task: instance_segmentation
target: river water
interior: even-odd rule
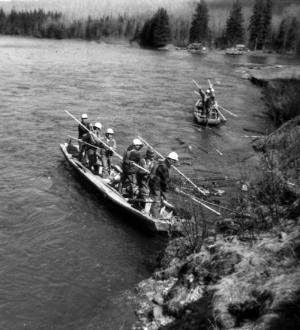
[[[134,321],[133,304],[134,285],[151,274],[150,262],[164,246],[165,240],[140,231],[128,224],[126,216],[105,205],[104,201],[74,176],[59,150],[59,143],[65,142],[68,134],[77,135],[76,124],[63,110],[67,110],[78,117],[85,111],[93,121],[101,121],[105,127],[114,127],[120,154],[136,135],[140,134],[164,154],[172,149],[179,153],[182,163],[181,169],[194,178],[202,177],[214,171],[234,177],[240,169],[240,160],[252,151],[244,128],[265,131],[269,124],[263,113],[260,90],[241,77],[236,61],[249,62],[255,60],[247,58],[227,58],[222,55],[193,56],[182,51],[163,52],[139,49],[125,45],[111,45],[73,41],[58,41],[0,37],[1,154],[0,163],[0,239],[0,329],[129,329]],[[214,83],[219,103],[237,114],[237,118],[226,115],[228,123],[218,129],[202,130],[192,122],[192,108],[195,101],[193,78],[206,87],[208,77]],[[267,59],[254,59],[259,62]]]

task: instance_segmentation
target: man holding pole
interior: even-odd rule
[[[133,198],[133,197],[138,195],[139,191],[138,187],[137,176],[141,164],[142,156],[141,150],[144,144],[137,138],[132,141],[133,142],[128,148],[123,157],[122,168],[123,172],[121,180],[119,187],[119,192],[122,193],[123,187],[126,181],[128,181],[129,193],[129,198]]]
[[[149,189],[150,187],[150,197],[152,198],[153,202],[150,210],[150,214],[155,218],[160,218],[160,211],[163,201],[167,201],[167,193],[169,189],[169,174],[171,166],[174,166],[178,160],[178,154],[175,152],[170,152],[167,157],[154,168],[150,176]]]

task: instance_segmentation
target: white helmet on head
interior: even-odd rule
[[[108,128],[106,131],[106,134],[114,134],[114,132],[112,128]]]
[[[85,114],[82,114],[81,118],[83,119],[87,119],[88,118],[87,114],[83,113]]]
[[[133,140],[133,145],[137,146],[141,145],[139,146],[143,145],[143,144],[140,139],[137,138]]]
[[[206,92],[208,94],[212,93],[211,92],[210,89],[207,89]]]
[[[102,124],[100,122],[96,122],[94,125],[94,127],[100,129],[101,131],[102,127]]]
[[[170,152],[167,157],[168,158],[172,160],[177,161],[179,160],[178,155],[176,152]]]

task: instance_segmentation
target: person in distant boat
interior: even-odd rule
[[[206,92],[208,97],[207,98],[207,102],[206,106],[208,110],[208,115],[210,111],[215,105],[216,103],[215,97],[215,93],[213,88],[211,86]]]
[[[114,152],[116,149],[117,145],[116,144],[116,140],[112,137],[114,136],[114,132],[112,128],[108,128],[106,131],[105,135],[104,140],[103,140],[108,147],[104,146],[103,165],[104,166],[103,169],[105,172],[106,173],[110,174],[111,164],[111,157],[112,157]]]
[[[212,107],[215,103],[215,96],[213,88],[210,88],[205,91],[205,93],[200,87],[199,89],[199,93],[201,97],[202,102],[203,114],[206,116],[208,116]]]
[[[102,157],[103,155],[103,145],[101,141],[102,137],[101,136],[102,124],[98,122],[93,125],[94,131],[92,132],[93,131],[88,132],[82,136],[82,141],[86,143],[83,148],[87,157],[87,164],[86,164],[94,173],[98,175],[102,175],[103,165]]]
[[[149,172],[150,173],[140,170],[137,177],[139,189],[139,197],[138,199],[140,200],[139,205],[141,209],[144,209],[146,200],[149,195],[150,192],[149,187],[150,174],[154,168],[156,164],[156,162],[154,158],[155,155],[153,149],[149,148],[148,148],[144,157],[141,161],[141,166]]]
[[[88,118],[87,114],[83,113],[81,117],[81,124],[78,125],[78,139],[81,139],[83,135],[87,133],[87,132],[89,131],[86,131],[91,129],[91,126],[89,122],[88,123]]]
[[[167,157],[154,168],[150,176],[149,186],[150,190],[150,197],[152,198],[153,202],[150,210],[150,214],[155,218],[160,218],[160,210],[162,206],[164,201],[167,201],[167,195],[169,188],[169,174],[171,166],[176,164],[178,161],[178,154],[175,152],[170,152]]]
[[[129,198],[133,198],[133,197],[138,195],[137,172],[138,174],[139,168],[133,164],[141,165],[142,155],[141,150],[144,144],[139,139],[135,138],[133,142],[127,149],[123,157],[122,168],[123,173],[119,187],[119,191],[122,193],[123,188],[126,182],[128,182],[128,192]]]

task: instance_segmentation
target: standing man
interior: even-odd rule
[[[103,164],[104,168],[103,169],[106,173],[110,174],[111,162],[111,157],[113,156],[113,152],[117,149],[116,140],[113,138],[114,132],[112,128],[108,128],[106,131],[104,140],[105,144],[109,147],[104,146]]]
[[[139,189],[139,198],[140,200],[139,205],[141,209],[144,209],[146,204],[145,203],[148,196],[149,198],[149,186],[150,174],[154,168],[156,164],[156,160],[155,162],[154,157],[155,156],[154,151],[150,148],[148,148],[144,157],[141,161],[141,166],[148,171],[150,172],[148,173],[144,171],[139,171],[137,176]]]
[[[167,195],[169,188],[169,174],[171,166],[176,164],[178,161],[178,154],[174,151],[169,153],[165,160],[158,164],[158,166],[154,168],[152,173],[151,173],[149,185],[150,189],[150,196],[153,200],[153,202],[150,210],[150,214],[155,218],[160,218],[160,211],[163,200],[167,201]]]
[[[137,174],[139,170],[134,164],[141,165],[142,156],[141,151],[143,144],[139,139],[134,139],[132,144],[128,148],[123,157],[122,167],[123,173],[119,187],[119,190],[122,194],[122,189],[125,182],[128,181],[129,187],[129,198],[132,198],[138,194]]]
[[[101,141],[101,131],[102,127],[101,123],[97,122],[94,126],[94,132],[88,132],[82,136],[82,141],[87,143],[89,143],[84,145],[85,152],[88,158],[88,167],[92,170],[93,170],[95,174],[100,175],[102,175],[103,163],[102,164],[103,145]]]
[[[88,123],[88,118],[87,114],[83,113],[85,114],[82,114],[81,119],[81,126],[79,123],[78,128],[78,139],[81,139],[84,134],[88,132],[87,130],[88,129],[89,131],[91,128],[91,126],[89,122]],[[86,129],[84,127],[88,128]]]

